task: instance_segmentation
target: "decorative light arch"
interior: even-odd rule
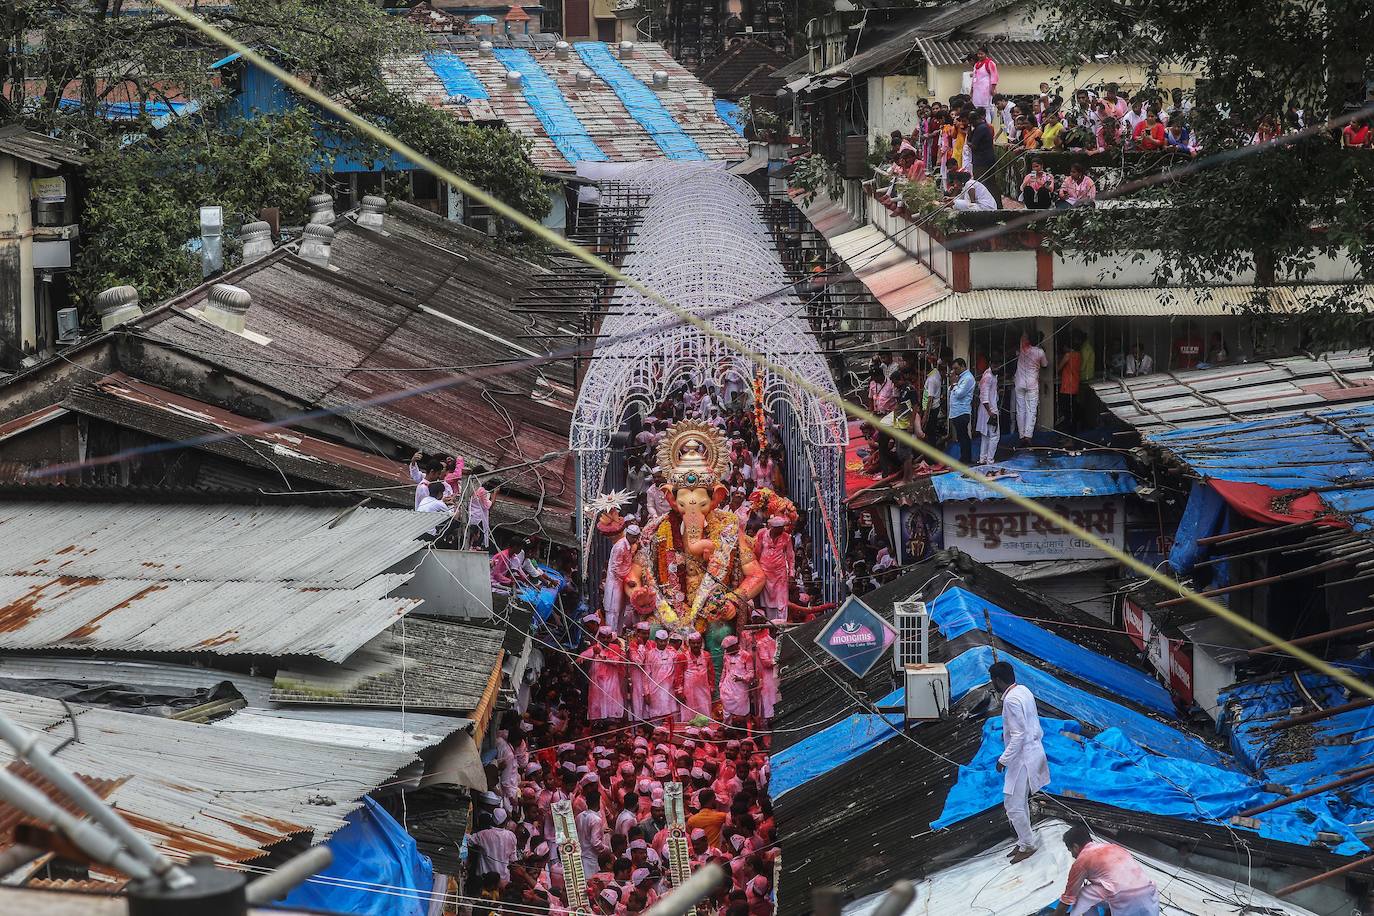
[[[678,306],[708,320],[713,328],[830,394],[836,392],[833,378],[807,322],[805,305],[790,286],[770,232],[760,216],[761,198],[746,181],[710,165],[656,162],[633,166],[620,174],[616,182],[647,198],[633,230],[633,244],[622,265],[623,271]],[[584,506],[607,488],[608,451],[611,438],[634,409],[651,410],[680,382],[723,384],[734,375],[750,390],[758,372],[762,375],[764,399],[769,409],[794,427],[789,438],[806,454],[788,454],[790,496],[821,511],[813,540],[819,550],[837,550],[847,427],[842,411],[773,371],[761,369],[748,357],[636,291],[622,286],[617,291],[615,312],[601,323],[602,340],[592,357],[578,394],[570,444],[579,456],[579,492]],[[584,545],[592,534],[592,518],[581,518]]]

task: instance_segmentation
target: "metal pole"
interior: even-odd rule
[[[646,912],[645,916],[683,916],[712,894],[725,880],[725,872],[718,864],[710,863],[699,869],[684,883],[659,900]]]
[[[1282,888],[1274,892],[1275,897],[1283,898],[1329,879],[1345,873],[1374,863],[1374,854],[1342,865],[1334,869]]]
[[[812,890],[812,908],[813,916],[841,916],[842,891],[838,887],[830,886],[822,886]]]
[[[244,892],[249,905],[267,905],[289,893],[294,888],[330,865],[333,860],[332,851],[326,846],[320,845],[312,848],[288,861],[272,872],[249,884]]]
[[[900,916],[913,901],[915,897],[915,886],[909,881],[901,880],[894,883],[871,916]]]
[[[0,770],[0,796],[25,813],[45,824],[50,824],[94,860],[111,866],[136,880],[146,880],[154,877],[151,868],[125,850],[119,842],[90,820],[80,820],[60,807],[35,787],[7,770]]]
[[[188,873],[157,852],[149,842],[106,804],[90,787],[70,773],[39,744],[36,736],[26,732],[4,715],[0,715],[0,738],[14,747],[20,758],[25,760],[84,812],[101,825],[138,861],[160,877],[172,888],[187,887],[195,881]]]
[[[1246,809],[1239,813],[1237,817],[1251,817],[1321,793],[1366,780],[1374,777],[1374,767],[1368,767],[1344,778],[1319,785],[1272,802]]]
[[[1349,702],[1335,707],[1300,714],[1274,724],[1271,728],[1276,729],[1283,729],[1322,720],[1329,717],[1347,712],[1374,706],[1374,699],[1368,698]]]
[[[21,844],[15,844],[0,854],[0,881],[17,870],[27,865],[43,855],[46,851],[38,847]]]

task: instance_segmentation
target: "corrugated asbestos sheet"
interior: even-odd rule
[[[1097,382],[1092,385],[1095,394],[1117,419],[1146,433],[1230,421],[1240,421],[1358,402],[1374,401],[1374,363],[1366,350],[1331,353],[1318,358],[1299,356],[1200,369],[1155,373],[1138,377]]]
[[[934,66],[964,66],[969,56],[980,47],[985,47],[995,62],[1001,67],[1042,67],[1057,71],[1065,62],[1062,46],[1050,41],[1022,40],[990,40],[984,38],[945,39],[919,38],[917,43],[927,60]],[[1147,64],[1153,61],[1148,53],[1128,50],[1110,57],[1112,61],[1122,63]]]
[[[276,390],[305,406],[340,409],[359,427],[430,452],[461,454],[470,467],[503,468],[555,453],[550,460],[504,475],[503,493],[531,501],[545,499],[539,522],[563,541],[572,537],[571,458],[567,455],[572,399],[569,361],[506,369],[509,364],[536,359],[563,345],[555,324],[512,310],[547,269],[471,241],[469,230],[444,228],[431,215],[418,215],[413,207],[394,206],[388,211],[386,233],[371,232],[344,218],[336,222],[330,270],[321,270],[280,251],[224,278],[252,294],[247,327],[271,340],[263,346],[182,312],[203,302],[209,288],[201,287],[142,322],[140,331],[195,358]],[[465,381],[457,374],[461,369],[490,369],[489,377]],[[531,515],[498,498],[494,510],[498,524],[503,511]]]
[[[121,781],[107,798],[131,824],[164,851],[179,856],[204,852],[235,862],[251,861],[290,836],[309,832],[318,843],[340,828],[360,798],[417,760],[411,753],[338,747],[290,738],[262,735],[249,740],[229,729],[83,707],[76,710],[81,739],[62,750],[61,761],[71,770],[91,779]],[[0,712],[43,734],[39,738],[49,749],[71,732],[62,707],[57,701],[0,691]],[[0,763],[12,760],[10,748],[0,744]]]
[[[366,645],[343,664],[305,664],[279,669],[271,698],[274,703],[397,708],[454,712],[475,710],[499,661],[507,629],[414,618],[401,621]]]
[[[448,734],[439,730],[429,730],[417,723],[407,723],[410,727],[404,730],[399,727],[401,716],[396,714],[396,724],[388,726],[377,726],[305,720],[271,711],[245,709],[213,723],[213,727],[240,732],[246,735],[283,737],[321,743],[336,747],[414,753],[440,743]],[[454,723],[470,722],[469,720],[453,719]]]
[[[417,550],[415,539],[434,519],[405,510],[208,506],[0,502],[0,647],[11,649],[91,649],[133,652],[206,652],[218,654],[313,655],[339,662],[420,602],[385,596],[409,580],[408,574],[378,574]]]

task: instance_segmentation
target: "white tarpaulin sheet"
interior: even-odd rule
[[[902,916],[968,916],[981,913],[990,916],[1026,916],[1055,901],[1062,892],[1072,859],[1061,838],[1069,826],[1062,821],[1043,821],[1034,829],[1041,846],[1034,856],[1014,866],[1007,861],[1011,840],[972,858],[968,862],[941,871],[916,883],[916,896]],[[1315,916],[1312,912],[1246,886],[1192,871],[1135,853],[1160,891],[1161,916],[1217,916],[1247,912],[1272,912],[1295,916]],[[844,916],[871,916],[884,896],[879,893],[854,902],[844,909]]]

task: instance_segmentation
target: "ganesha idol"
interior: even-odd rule
[[[764,575],[740,529],[737,515],[721,508],[728,494],[723,482],[729,471],[728,445],[718,429],[698,421],[682,421],[669,428],[659,445],[657,457],[665,479],[663,489],[671,508],[666,514],[650,519],[644,528],[635,562],[625,581],[626,593],[636,611],[670,630],[705,630],[711,623],[733,620],[743,605],[757,596],[764,586]]]

